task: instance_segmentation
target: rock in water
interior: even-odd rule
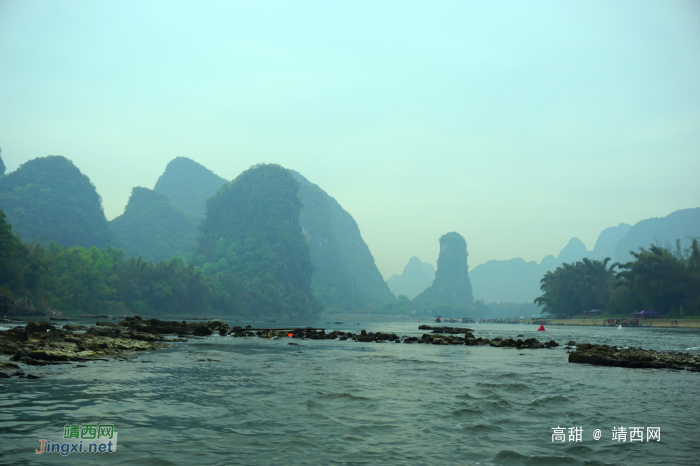
[[[580,363],[607,366],[613,366],[633,368],[658,368],[685,369],[693,371],[700,371],[700,355],[685,353],[665,353],[631,347],[619,349],[615,346],[601,345],[594,345],[586,343],[578,346],[576,351],[571,352],[568,359],[570,363]]]

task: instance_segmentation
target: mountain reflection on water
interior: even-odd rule
[[[255,465],[284,464],[365,464],[369,465],[538,464],[696,464],[700,454],[696,433],[700,395],[700,374],[683,371],[628,369],[569,364],[565,348],[524,350],[477,347],[311,340],[294,341],[212,336],[173,345],[167,350],[137,354],[133,360],[88,363],[86,368],[75,368],[75,364],[32,368],[41,380],[7,379],[0,380],[0,463],[15,465],[58,462],[57,455],[35,455],[40,439],[61,433],[65,424],[111,423],[119,433],[118,452],[108,455],[70,455],[70,464],[232,464]],[[700,331],[683,329],[576,327],[547,327],[546,335],[536,333],[537,326],[469,324],[477,337],[528,337],[640,347],[665,351],[699,352]],[[369,322],[337,324],[303,322],[299,325],[347,331],[388,331],[403,335],[421,335],[416,323]],[[661,442],[613,442],[613,427],[658,426],[661,430]],[[551,442],[554,427],[583,427],[582,442]],[[593,440],[594,428],[603,431],[600,441]],[[254,328],[283,324],[251,323]]]

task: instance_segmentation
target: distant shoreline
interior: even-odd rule
[[[646,320],[639,319],[639,323],[643,325],[651,324],[651,327],[666,328],[700,328],[700,319],[644,319]],[[603,326],[605,319],[601,318],[587,319],[549,319],[544,318],[540,319],[521,320],[522,323],[533,324],[545,321],[550,325],[588,326]]]

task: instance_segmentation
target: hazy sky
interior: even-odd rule
[[[168,161],[177,156],[190,157],[229,180],[259,161],[291,167],[322,187],[354,216],[384,278],[401,271],[411,255],[435,264],[440,235],[455,230],[467,239],[471,268],[490,259],[540,260],[547,254],[557,254],[573,235],[579,237],[591,250],[601,229],[700,205],[700,1],[411,2],[407,1],[162,2],[28,1],[0,1],[0,148],[9,172],[32,158],[58,153],[70,159],[97,185],[108,220],[122,213],[133,186],[153,187]]]

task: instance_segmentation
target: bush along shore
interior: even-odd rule
[[[31,322],[24,327],[18,327],[0,332],[0,354],[11,356],[9,361],[0,361],[0,378],[19,377],[38,378],[25,372],[20,365],[37,366],[115,359],[127,360],[129,352],[155,350],[166,347],[172,343],[183,342],[192,337],[204,337],[214,334],[239,338],[255,337],[272,339],[309,340],[350,340],[358,342],[482,346],[521,349],[548,349],[561,346],[553,340],[542,343],[535,338],[520,339],[504,338],[483,339],[474,336],[471,329],[456,327],[433,327],[422,325],[418,329],[432,331],[421,336],[402,336],[392,333],[362,331],[357,333],[334,330],[328,333],[323,329],[309,327],[284,329],[276,328],[229,327],[227,323],[215,321],[189,323],[152,319],[144,320],[135,315],[117,323],[98,322],[94,328],[68,323],[60,329],[47,322]],[[606,345],[577,344],[571,340],[566,345],[569,355],[568,362],[634,368],[656,368],[683,369],[700,372],[700,354],[676,353],[665,353],[634,348],[619,348]],[[162,335],[176,335],[174,339]]]

